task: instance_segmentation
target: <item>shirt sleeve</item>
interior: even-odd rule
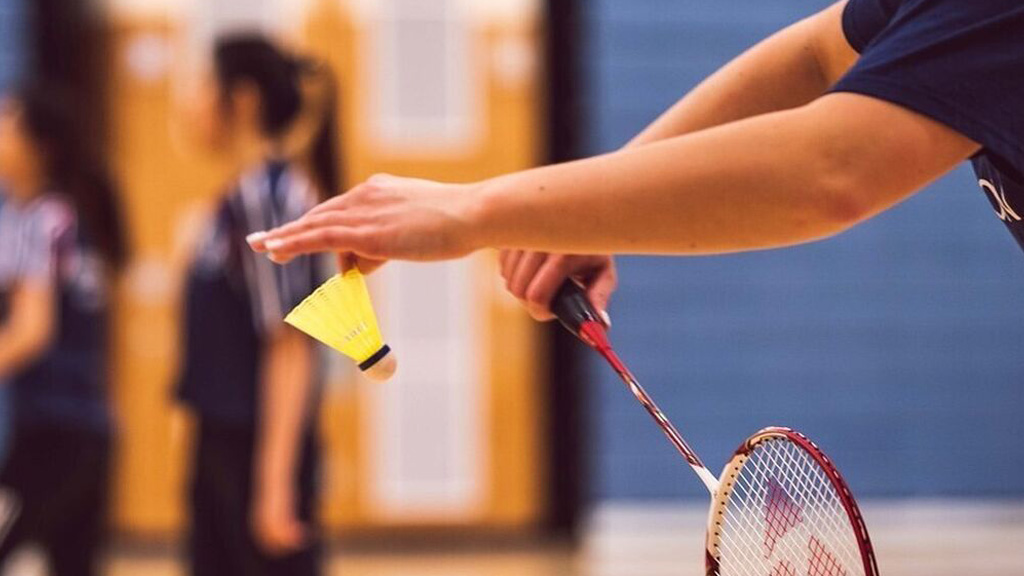
[[[850,0],[844,10],[842,21],[843,30],[848,42],[858,53],[862,53],[867,46],[889,23],[899,5],[899,0]]]
[[[17,249],[17,279],[22,282],[56,285],[61,255],[72,240],[75,221],[73,209],[61,202],[43,200],[38,206],[26,213]]]
[[[253,316],[259,333],[267,333],[281,326],[283,318],[313,290],[319,277],[318,258],[311,256],[298,257],[286,265],[278,265],[243,245],[241,252],[246,285],[253,307]],[[276,175],[265,173],[246,178],[242,183],[240,199],[243,227],[242,242],[245,235],[279,226],[298,218],[315,205],[315,195],[308,180],[293,170],[286,170]]]
[[[980,144],[993,154],[1019,169],[1024,168],[1024,110],[1019,103],[1024,101],[1024,5],[1020,0],[991,0],[966,2],[962,0],[904,0],[891,12],[886,23],[880,26],[877,20],[885,13],[883,0],[851,0],[844,15],[844,29],[852,46],[863,48],[862,57],[832,90],[862,94],[890,102],[922,114],[944,124]]]

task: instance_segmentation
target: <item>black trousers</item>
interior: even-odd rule
[[[91,576],[99,574],[100,552],[105,540],[110,458],[110,436],[106,432],[56,429],[41,427],[15,427],[12,449],[7,462],[0,473],[0,484],[19,500],[20,511],[0,545],[0,562],[6,560],[12,551],[28,541],[42,547],[48,556],[53,576]]]
[[[314,537],[314,541],[306,548],[285,556],[275,557],[263,553],[253,537],[250,524],[253,487],[253,470],[255,431],[247,428],[214,425],[200,418],[193,465],[193,482],[191,492],[192,528],[188,542],[192,576],[318,576],[321,572],[321,545],[316,537],[318,533],[315,523],[317,448],[311,436],[303,444],[297,476],[298,515]]]

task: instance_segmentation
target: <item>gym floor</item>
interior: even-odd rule
[[[478,551],[428,552],[343,552],[332,557],[330,576],[703,576],[702,555],[704,507],[671,507],[647,505],[618,505],[598,510],[593,516],[584,544],[578,552],[562,545],[533,545],[495,552]],[[995,501],[983,503],[916,501],[873,502],[862,507],[874,538],[881,572],[887,576],[998,576],[1024,573],[1024,503]],[[115,554],[110,573],[115,576],[180,576],[184,573],[176,561],[159,555]],[[13,576],[30,576],[25,571]]]

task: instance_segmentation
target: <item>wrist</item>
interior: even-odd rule
[[[271,494],[275,494],[290,493],[294,491],[294,484],[292,480],[291,475],[288,471],[276,469],[277,468],[270,467],[259,470],[256,479],[256,484],[254,493],[258,497],[264,497]]]
[[[502,243],[500,231],[502,192],[504,180],[508,177],[496,177],[476,183],[470,185],[468,192],[465,196],[465,202],[463,212],[464,220],[467,225],[467,239],[473,251],[486,248],[500,248]]]

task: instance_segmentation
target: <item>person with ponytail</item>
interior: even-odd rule
[[[282,322],[285,315],[321,282],[323,266],[311,258],[302,258],[279,268],[249,251],[245,238],[254,231],[295,218],[341,185],[336,150],[334,86],[327,68],[290,56],[260,35],[223,36],[214,47],[212,69],[204,93],[193,98],[192,134],[206,153],[220,155],[235,167],[236,176],[224,187],[191,260],[184,292],[183,354],[178,395],[196,417],[197,431],[192,463],[190,557],[192,575],[202,576],[308,575],[320,572],[320,547],[316,530],[317,461],[316,422],[320,372],[311,341]]]
[[[12,391],[13,445],[0,473],[0,487],[6,495],[0,545],[0,564],[21,544],[32,542],[43,546],[54,576],[96,574],[105,531],[111,438],[114,429],[108,397],[109,317],[114,274],[123,267],[129,254],[116,191],[68,94],[54,87],[37,86],[21,90],[0,103],[0,187],[5,197],[0,210],[0,300],[6,301],[0,320],[0,378]]]

